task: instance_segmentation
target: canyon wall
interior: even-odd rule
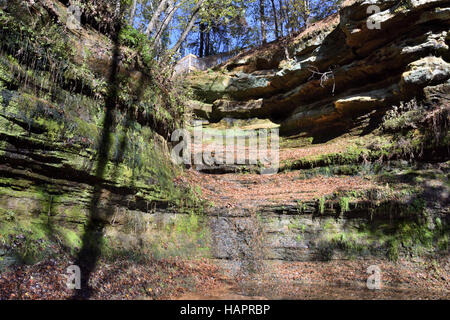
[[[258,119],[269,119],[279,125],[281,135],[280,150],[280,173],[274,178],[261,179],[251,175],[253,168],[249,164],[231,167],[211,166],[202,172],[220,174],[215,178],[222,186],[233,182],[229,192],[240,194],[238,203],[211,210],[213,254],[232,270],[257,270],[264,262],[352,258],[414,256],[419,252],[430,254],[438,252],[448,254],[448,184],[450,84],[450,6],[450,1],[441,0],[419,1],[356,1],[345,1],[338,13],[314,24],[301,32],[244,52],[220,66],[186,76],[185,85],[194,92],[189,104],[197,118],[209,120],[208,128],[239,129],[231,123],[243,123],[249,127]],[[334,178],[358,177],[374,182],[370,190],[336,191]],[[308,199],[308,193],[316,193],[323,181],[325,196]],[[276,207],[268,202],[280,194],[284,197]],[[341,142],[348,147],[328,152],[330,147]],[[223,191],[223,198],[231,202],[234,197]],[[374,4],[379,10],[369,10]],[[240,178],[228,176],[233,172]],[[295,187],[298,181],[302,191]]]
[[[177,185],[175,179],[182,171],[171,162],[166,139],[177,124],[178,111],[168,105],[169,95],[159,93],[166,88],[154,84],[151,79],[158,77],[146,63],[138,49],[129,45],[125,40],[139,36],[130,29],[122,30],[118,36],[100,32],[88,24],[72,28],[68,22],[67,6],[58,1],[9,1],[0,11],[0,269],[5,265],[24,262],[29,263],[59,253],[60,248],[75,255],[88,241],[88,235],[97,246],[115,253],[137,250],[144,243],[159,252],[165,237],[169,237],[172,229],[189,225],[189,209],[196,206],[197,198],[188,186]],[[180,213],[180,219],[154,218],[162,212]],[[148,238],[135,236],[148,231]]]
[[[415,97],[448,106],[450,69],[449,38],[450,2],[445,0],[427,1],[359,1],[347,1],[337,14],[316,23],[297,35],[281,39],[260,48],[245,52],[223,65],[210,71],[190,76],[188,82],[195,94],[195,99],[190,103],[198,115],[215,122],[225,117],[238,118],[269,118],[281,124],[280,129],[283,134],[306,132],[312,135],[323,130],[344,133],[361,124],[370,117],[365,127],[373,126],[389,108],[401,101],[407,101]],[[379,6],[379,13],[368,14],[368,8],[373,5]]]

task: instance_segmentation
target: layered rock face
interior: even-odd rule
[[[58,243],[76,252],[91,239],[83,238],[90,226],[95,240],[122,255],[135,249],[149,256],[207,256],[237,264],[238,270],[256,270],[260,260],[282,260],[295,261],[332,258],[334,252],[343,248],[351,255],[385,255],[386,247],[378,241],[393,242],[391,251],[424,233],[429,241],[438,237],[448,239],[447,230],[436,228],[430,236],[428,227],[420,225],[400,238],[388,228],[380,235],[372,222],[372,212],[384,225],[415,209],[417,215],[426,209],[424,205],[410,206],[417,198],[413,195],[400,204],[393,197],[404,198],[404,192],[421,195],[414,189],[385,192],[391,197],[380,205],[378,196],[363,203],[360,194],[342,194],[341,200],[308,197],[309,190],[296,190],[300,175],[280,182],[288,199],[273,207],[266,202],[281,190],[264,187],[266,200],[250,199],[249,209],[241,198],[236,207],[229,208],[230,195],[223,191],[223,200],[213,187],[222,188],[234,178],[224,177],[200,190],[204,193],[214,190],[214,202],[205,216],[197,215],[199,196],[175,177],[182,172],[170,162],[166,139],[170,126],[164,126],[170,116],[155,97],[167,96],[166,92],[154,92],[148,78],[143,80],[143,99],[135,101],[144,71],[132,48],[120,47],[117,68],[118,78],[129,81],[117,85],[122,90],[115,91],[109,75],[115,49],[111,39],[88,28],[65,30],[65,7],[60,1],[47,1],[31,7],[32,15],[13,8],[21,1],[9,1],[7,9],[0,11],[1,30],[0,77],[0,236],[33,246],[40,253],[52,249],[51,244]],[[284,133],[328,131],[328,137],[333,137],[332,131],[342,132],[357,127],[370,127],[395,103],[415,97],[424,98],[430,103],[448,106],[449,92],[448,35],[449,1],[358,1],[342,8],[339,14],[316,24],[300,34],[241,55],[217,70],[192,75],[187,79],[198,100],[191,102],[200,116],[216,121],[224,117],[243,118],[258,117],[276,119]],[[378,148],[375,141],[374,146],[345,153],[346,147],[312,159],[294,155],[280,164],[285,170],[326,168],[331,164],[347,166],[384,157],[391,149]],[[447,202],[446,183],[426,188],[427,193],[442,195],[433,208],[444,227],[448,225]],[[0,268],[13,263],[12,243],[5,249],[0,241]],[[260,183],[257,178],[250,176],[231,189],[245,195],[252,186]],[[379,5],[381,12],[371,16],[381,29],[367,29],[367,8],[373,4]],[[132,101],[144,110],[127,109],[130,105],[110,107],[111,98]],[[337,182],[326,182],[322,188],[331,193],[329,186]],[[447,177],[447,165],[437,177]],[[345,166],[339,170],[345,172],[359,170]],[[90,223],[96,221],[102,228],[94,229]],[[317,183],[309,183],[311,189],[317,189]],[[405,224],[393,228],[402,231]]]
[[[361,116],[371,114],[370,126],[389,108],[400,101],[407,101],[415,97],[422,98],[444,105],[448,105],[450,69],[449,39],[450,1],[441,0],[431,1],[367,1],[359,0],[347,2],[336,15],[316,23],[298,35],[272,43],[266,46],[243,54],[215,70],[190,76],[188,82],[194,91],[196,101],[191,102],[198,115],[215,122],[225,117],[238,118],[270,118],[281,124],[280,130],[284,134],[306,132],[313,134],[325,128],[329,131],[344,132],[361,124]]]
[[[76,252],[87,241],[81,239],[92,222],[107,226],[103,232],[108,235],[106,242],[118,241],[116,246],[109,243],[108,247],[116,249],[125,245],[130,249],[138,247],[133,230],[156,236],[148,225],[174,225],[173,220],[160,217],[161,212],[169,213],[168,207],[189,202],[189,192],[176,186],[174,179],[180,172],[171,161],[166,140],[171,116],[150,88],[150,83],[135,49],[114,42],[111,38],[87,26],[73,29],[67,28],[67,6],[58,1],[31,2],[27,4],[23,1],[8,1],[7,6],[0,8],[0,237],[0,267],[17,262],[10,259],[17,256],[30,262],[52,250],[52,242]],[[139,102],[140,110],[130,111],[132,106],[123,105],[125,101]],[[23,257],[13,248],[24,248],[27,256]],[[14,247],[11,243],[17,235],[19,240]],[[141,218],[145,212],[151,221]],[[182,206],[178,206],[177,214],[183,212]],[[97,237],[99,247],[105,242]]]
[[[197,116],[218,123],[206,125],[207,128],[227,128],[230,119],[268,118],[280,125],[281,139],[280,147],[281,173],[262,182],[255,176],[230,176],[228,168],[218,167],[198,170],[209,173],[221,173],[216,188],[206,185],[204,191],[212,190],[216,199],[220,198],[220,188],[231,185],[223,194],[226,204],[212,210],[211,223],[214,256],[237,271],[258,269],[258,261],[298,261],[351,257],[388,257],[413,255],[422,244],[411,244],[411,239],[437,238],[448,239],[448,110],[450,106],[450,64],[449,41],[450,1],[368,1],[359,0],[346,2],[337,14],[317,23],[300,33],[243,53],[226,63],[214,69],[189,75],[185,84],[193,90],[194,96],[190,104]],[[357,176],[374,183],[362,195],[363,186],[352,186],[357,192],[342,192],[333,178]],[[430,169],[439,171],[433,182],[426,177],[419,183],[405,178],[411,172],[420,175]],[[447,252],[447,240],[432,240],[422,252]],[[309,170],[316,170],[324,183],[323,196],[308,197],[307,193],[313,193],[320,189],[320,182],[307,179]],[[305,149],[312,143],[322,155],[312,156]],[[327,150],[338,141],[348,144],[346,148]],[[284,194],[278,206],[271,206],[269,201]],[[230,194],[239,194],[239,201],[234,206]],[[244,172],[252,168],[241,165],[234,173]],[[295,183],[299,180],[309,184],[305,189]],[[365,165],[378,169],[364,170]],[[265,186],[259,189],[253,187],[260,184]]]

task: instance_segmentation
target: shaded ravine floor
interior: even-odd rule
[[[279,264],[277,270],[278,274],[265,275],[225,282],[220,288],[215,288],[208,292],[187,292],[176,299],[183,300],[276,300],[349,300],[368,300],[403,299],[446,300],[450,299],[450,285],[448,277],[450,269],[450,262],[447,258],[440,260],[425,260],[415,261],[401,260],[395,263],[381,260],[365,261],[352,261],[344,260],[328,262],[273,262]],[[381,270],[381,288],[377,290],[371,290],[367,288],[367,279],[370,275],[365,272],[370,265],[378,265]]]
[[[112,263],[107,261],[100,261],[92,273],[90,284],[93,294],[86,297],[78,294],[78,299],[107,300],[151,300],[172,299],[186,292],[211,292],[222,286],[226,279],[218,272],[217,267],[204,260],[189,261],[180,259],[149,259],[149,261],[139,263],[125,260]],[[19,267],[9,270],[0,273],[0,300],[58,300],[73,299],[74,293],[81,293],[76,290],[72,290],[67,287],[67,267],[73,264],[71,260],[62,258],[58,260],[51,259],[32,265]]]
[[[184,294],[176,300],[450,300],[450,294],[423,289],[419,290],[412,288],[383,288],[379,290],[370,290],[363,286],[347,286],[319,285],[302,284],[294,285],[293,283],[291,291],[297,291],[296,295],[289,294],[287,295],[277,295],[269,292],[269,289],[264,288],[263,296],[255,296],[240,294],[241,290],[238,288],[225,286],[207,294],[191,293]],[[255,284],[247,283],[250,286]],[[273,288],[273,284],[268,287]]]
[[[395,263],[382,260],[367,260],[357,261],[343,260],[327,262],[270,262],[277,265],[276,272],[269,275],[230,278],[224,277],[211,261],[189,261],[169,260],[155,261],[143,264],[137,264],[122,262],[112,264],[102,263],[94,271],[91,279],[94,290],[91,299],[136,300],[170,299],[187,300],[255,300],[278,299],[443,299],[450,300],[450,286],[449,282],[450,262],[448,258],[439,260],[400,260]],[[52,260],[16,269],[0,274],[0,299],[23,299],[27,300],[38,299],[69,299],[74,293],[66,287],[66,268],[72,262]],[[377,264],[381,270],[381,290],[369,290],[366,286],[367,276],[367,266]]]

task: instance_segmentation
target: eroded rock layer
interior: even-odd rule
[[[450,70],[449,57],[449,41],[450,1],[443,0],[429,1],[368,1],[358,0],[345,4],[336,15],[319,22],[295,36],[279,40],[261,48],[244,53],[219,68],[190,76],[188,80],[189,86],[193,88],[197,101],[191,102],[198,115],[215,122],[225,117],[238,118],[272,118],[281,124],[281,133],[288,134],[302,132],[317,132],[324,128],[328,131],[334,129],[342,133],[360,124],[360,116],[374,112],[380,115],[388,108],[400,101],[407,101],[415,97],[424,98],[427,92],[437,85],[441,85],[439,103],[448,104]],[[376,5],[380,9],[378,13],[368,15],[370,5]]]

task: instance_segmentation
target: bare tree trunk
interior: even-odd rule
[[[177,6],[174,6],[174,2],[173,0],[169,0],[167,14],[162,24],[158,30],[158,31],[155,37],[155,42],[158,42],[161,38],[168,26],[172,20],[174,15],[184,2],[179,3]]]
[[[178,41],[173,48],[173,52],[177,52],[180,49],[181,45],[186,39],[189,33],[192,29],[194,25],[197,18],[199,12],[205,0],[199,0],[196,6],[193,11],[191,18],[186,28],[181,36]]]
[[[129,23],[132,27],[134,24],[135,17],[136,13],[137,5],[137,0],[133,0],[133,1],[130,13]]]
[[[144,34],[147,36],[148,36],[155,30],[159,19],[161,15],[167,4],[168,0],[161,0],[160,4],[159,5],[153,14],[151,19]]]
[[[265,9],[264,4],[265,0],[259,0],[260,10],[260,15],[261,33],[262,42],[263,44],[267,43],[266,25],[265,20],[266,20],[265,15]]]
[[[201,23],[200,26],[200,32],[199,30],[200,36],[199,52],[199,56],[201,59],[204,55],[205,41],[205,37],[206,25],[203,23]]]
[[[121,0],[116,0],[115,15],[116,17],[120,17],[119,16],[121,12]]]
[[[280,26],[281,36],[284,36],[284,27],[283,25],[286,19],[285,20],[285,15],[283,7],[283,0],[279,0],[280,14],[280,18],[279,23],[280,21]]]
[[[293,33],[294,30],[293,29],[291,18],[291,16],[289,14],[289,9],[290,11],[289,4],[289,0],[285,0],[287,1],[286,6],[286,10],[284,11],[286,20],[286,25],[287,33]]]
[[[301,9],[300,16],[302,20],[301,22],[302,22],[305,28],[309,27],[309,24],[308,19],[310,15],[310,8],[311,8],[309,0],[304,0],[302,3],[302,7]]]
[[[276,8],[274,0],[271,0],[272,7],[274,20],[275,26],[275,36],[277,40],[279,37],[279,32],[278,17]]]
[[[205,56],[209,56],[211,53],[211,43],[210,38],[211,30],[209,29],[206,34],[205,39]]]

